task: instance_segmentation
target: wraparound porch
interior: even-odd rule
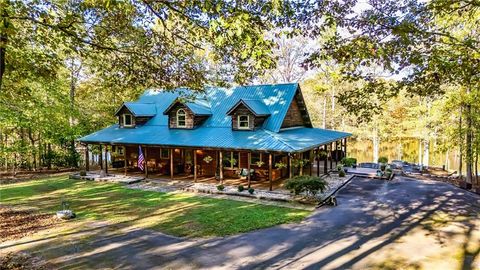
[[[168,179],[182,181],[204,182],[211,184],[241,185],[270,190],[282,188],[284,180],[297,175],[322,175],[335,168],[340,160],[346,156],[347,144],[346,138],[301,152],[291,153],[241,150],[225,149],[204,149],[181,147],[168,147],[144,145],[114,145],[107,144],[85,145],[85,169],[89,171],[90,167],[118,174],[137,176],[142,175],[150,179]],[[140,146],[144,157],[144,171],[140,170],[138,164]],[[98,162],[90,162],[96,154]]]

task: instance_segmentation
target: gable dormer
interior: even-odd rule
[[[184,129],[193,129],[201,125],[212,114],[209,107],[204,104],[193,102],[185,102],[179,99],[177,99],[164,111],[163,115],[168,115],[169,128]]]
[[[247,99],[241,99],[226,113],[232,117],[232,130],[254,130],[261,127],[266,118],[270,116],[270,112],[265,104],[261,100]]]
[[[121,128],[133,128],[137,126],[140,126],[144,124],[149,120],[156,115],[156,109],[154,104],[150,103],[146,103],[124,102],[114,115],[118,117],[118,123]]]
[[[282,123],[281,128],[302,127],[313,127],[311,122],[305,102],[302,94],[299,87],[298,88],[288,109]]]

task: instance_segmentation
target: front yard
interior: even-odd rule
[[[176,194],[128,189],[118,184],[71,180],[66,176],[61,176],[4,185],[0,186],[0,204],[4,206],[13,206],[17,208],[27,208],[53,214],[62,208],[61,202],[66,201],[78,217],[70,222],[91,221],[107,221],[112,224],[119,224],[134,227],[151,229],[177,236],[196,237],[221,236],[235,234],[272,226],[284,223],[299,222],[309,215],[310,211],[294,209],[243,202],[202,197],[191,194]]]

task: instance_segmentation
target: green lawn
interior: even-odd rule
[[[305,218],[310,212],[309,211],[278,207],[228,200],[200,197],[188,193],[178,194],[162,193],[128,189],[118,184],[93,182],[89,181],[71,180],[66,176],[61,176],[0,186],[0,204],[34,207],[43,212],[53,212],[60,209],[62,199],[66,200],[77,214],[77,220],[105,220],[115,223],[153,229],[172,235],[193,237],[214,236],[221,236],[244,232],[290,222],[298,222]]]

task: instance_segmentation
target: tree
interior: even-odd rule
[[[402,89],[408,94],[426,96],[435,98],[444,94],[445,86],[451,86],[465,93],[465,98],[461,103],[465,120],[466,178],[467,182],[472,183],[472,174],[475,116],[472,107],[480,85],[480,25],[478,21],[480,14],[480,1],[418,1],[414,0],[404,1],[371,1],[358,13],[359,1],[351,0],[341,2],[326,1],[314,6],[305,5],[303,23],[311,36],[318,36],[326,29],[334,25],[340,30],[325,43],[323,47],[311,56],[312,60],[331,57],[340,63],[346,80],[363,81],[368,82],[355,91],[339,94],[339,101],[352,112],[368,116],[378,112],[379,106],[364,97],[375,95],[378,100],[387,100],[399,94]],[[383,77],[393,75],[397,76],[397,83],[386,84]],[[384,71],[380,74],[371,72],[374,67],[379,67]]]
[[[195,56],[197,51],[209,48],[214,58],[232,67],[226,77],[236,82],[244,82],[273,66],[274,62],[269,56],[273,43],[264,37],[265,31],[282,22],[285,14],[289,13],[289,6],[279,1],[259,1],[244,3],[225,1],[116,1],[46,1],[40,0],[7,2],[1,1],[0,10],[2,21],[0,28],[0,86],[3,85],[4,76],[12,69],[18,42],[35,35],[38,46],[54,46],[65,43],[64,53],[69,54],[74,52],[97,63],[96,70],[105,76],[116,77],[124,84],[163,87],[168,89],[178,86],[189,86],[199,90],[206,81],[202,60]],[[58,54],[46,55],[45,61],[58,61]],[[37,31],[50,31],[50,36],[36,36]],[[25,36],[19,29],[26,29],[29,34]]]

